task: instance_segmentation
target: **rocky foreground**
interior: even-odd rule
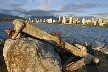
[[[53,46],[50,44],[46,42],[30,38],[19,38],[21,39],[11,40],[13,39],[8,39],[5,43],[3,51],[3,55],[7,66],[7,70],[10,72],[61,72],[62,67],[61,60],[59,56],[54,50]]]
[[[89,54],[86,55],[88,56],[81,58],[82,57],[77,57],[71,54],[67,53],[66,55],[68,57],[64,57],[66,56],[59,54],[61,53],[58,53],[59,47],[55,46],[48,42],[42,40],[30,38],[31,37],[27,37],[25,38],[21,38],[13,40],[11,39],[6,40],[4,45],[3,52],[4,59],[7,66],[7,68],[8,72],[60,72],[64,71],[65,72],[70,71],[74,71],[80,69],[83,65],[88,64],[92,62],[96,63],[97,60],[99,63],[98,59],[95,59],[97,58]],[[69,58],[71,57],[71,59],[67,59]],[[76,46],[80,47],[79,45]]]
[[[9,39],[5,42],[5,46],[3,41],[0,45],[0,72],[11,72],[9,71],[20,72],[45,72],[43,71],[49,72],[62,72],[62,66],[63,64],[67,64],[66,66],[73,65],[76,65],[71,63],[78,62],[76,61],[83,59],[79,57],[77,57],[67,52],[62,55],[64,55],[61,59],[58,53],[56,52],[54,48],[58,48],[44,41],[36,40],[35,40],[31,38],[19,38],[21,39],[11,40],[13,39]],[[93,55],[96,56],[100,59],[100,61],[97,65],[93,64],[90,64],[83,66],[79,69],[71,71],[63,71],[66,72],[107,72],[108,70],[107,66],[108,64],[108,56],[106,55],[104,55],[99,52],[95,52],[89,47],[87,47],[88,52]],[[68,67],[67,67],[68,69],[70,68]],[[4,52],[2,51],[4,50]],[[3,56],[4,53],[4,57]],[[5,58],[5,62],[4,60]],[[6,65],[5,63],[6,61]],[[76,66],[72,66],[74,67]],[[40,71],[41,69],[42,71]],[[4,46],[4,49],[3,48]],[[7,70],[8,68],[8,71]]]
[[[65,71],[64,72],[70,71],[74,71],[79,69],[83,66],[92,62],[97,64],[99,61],[99,59],[88,53],[87,54],[87,50],[85,46],[78,44],[72,45],[66,42],[63,42],[60,34],[56,32],[56,34],[52,35],[53,34],[48,34],[48,33],[40,29],[21,19],[15,19],[13,22],[14,26],[14,30],[9,29],[5,30],[6,34],[6,35],[11,37],[11,39],[7,39],[5,42],[3,50],[3,54],[4,58],[7,68],[8,72],[56,72],[54,71],[59,72]],[[66,56],[62,55],[65,53],[67,54],[70,53],[70,57],[72,57],[73,58],[65,59],[63,58]],[[22,35],[22,32],[28,34],[27,37]],[[75,58],[79,58],[80,59],[75,59]],[[69,53],[66,53],[67,52]]]

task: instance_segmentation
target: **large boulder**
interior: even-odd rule
[[[62,71],[62,67],[61,60],[58,54],[54,51],[54,47],[51,44],[44,41],[39,40],[30,38],[29,37],[27,38],[22,38],[14,40],[10,39],[6,40],[4,45],[3,54],[5,62],[6,63],[8,72],[60,72]]]

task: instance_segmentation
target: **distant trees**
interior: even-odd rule
[[[0,19],[0,22],[11,22],[15,19]]]

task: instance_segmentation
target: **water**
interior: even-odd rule
[[[95,41],[98,41],[105,44],[106,45],[108,45],[108,28],[93,27],[82,26],[78,26],[64,25],[50,24],[34,24],[34,25],[43,30],[47,31],[49,33],[56,31],[60,32],[63,40],[72,44],[74,42],[80,43],[81,44],[85,44],[85,42],[87,42],[93,45],[94,47],[93,43],[94,45]],[[13,29],[13,24],[11,23],[5,23],[1,22],[0,25],[0,39],[7,40],[5,39],[9,38],[4,32],[4,30],[9,29]]]
[[[12,23],[8,23],[0,22],[0,39],[6,40],[6,39],[10,37],[6,36],[5,32],[3,31],[7,29],[12,29],[13,28],[13,24]]]
[[[36,26],[42,29],[43,30],[44,30],[50,33],[54,31],[59,31],[61,33],[63,40],[68,42],[72,44],[74,42],[80,43],[81,44],[85,44],[85,42],[87,42],[93,45],[94,47],[95,41],[98,41],[105,44],[106,45],[108,45],[108,28],[92,27],[82,26],[78,26],[64,25],[57,25],[53,24],[49,25],[50,24],[45,25],[41,24],[37,24],[34,26]]]

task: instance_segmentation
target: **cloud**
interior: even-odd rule
[[[108,16],[108,12],[103,12],[99,13],[92,14],[90,15],[95,15],[104,16]]]
[[[96,17],[94,16],[79,16],[78,18],[81,22],[84,17],[87,21],[87,19],[92,19],[92,18],[96,19]]]
[[[2,13],[12,15],[16,15],[25,17],[34,16],[53,16],[57,13],[61,11],[52,10],[48,10],[38,9],[30,9],[28,10],[27,6],[22,3],[14,3],[16,2],[4,5],[8,8],[5,9],[1,8],[0,11]],[[55,0],[48,0],[49,1],[47,2],[51,3]],[[38,2],[44,1],[42,2],[44,3],[46,1],[48,1],[46,0],[42,0]],[[31,1],[32,1],[33,0],[31,0]]]
[[[108,6],[108,2],[87,2],[81,3],[82,2],[78,3],[75,3],[62,5],[59,9],[59,10],[69,12],[79,12],[77,13],[82,12],[87,12],[89,8],[90,9],[91,8],[104,7]]]
[[[54,13],[53,15],[52,11],[39,10],[37,9],[35,10],[23,11],[20,13],[27,15],[40,16],[45,16],[52,15],[53,17]]]
[[[57,12],[58,13],[60,12],[55,10],[46,11],[48,10],[44,11],[46,10],[34,9],[36,10],[23,11],[19,13],[23,14],[24,14],[24,15],[29,17],[30,16],[55,16]]]
[[[58,13],[59,11],[54,10],[46,11],[48,10],[44,11],[46,10],[41,10],[37,9],[26,11],[28,10],[19,11],[21,10],[13,10],[7,9],[9,10],[5,9],[0,9],[0,12],[5,14],[14,15],[18,15],[22,17],[26,17],[35,16],[55,16],[55,13]]]
[[[0,13],[11,15],[12,15],[12,13],[13,11],[9,9],[0,9]]]
[[[27,8],[23,3],[19,3],[11,2],[9,3],[7,3],[3,6],[6,8],[0,8],[0,13],[6,14],[10,15],[17,16],[20,14],[21,14],[22,11],[26,11],[27,9]]]
[[[7,4],[6,6],[11,9],[17,11],[27,10],[27,6],[26,6],[22,3],[10,3],[12,4]]]
[[[51,16],[58,15],[60,13],[66,13],[67,11],[67,14],[73,14],[82,13],[89,12],[89,9],[92,8],[104,7],[108,7],[108,2],[82,2],[78,3],[66,4],[62,5],[59,7],[55,9],[50,9],[50,5],[54,4],[54,3],[58,2],[58,0],[27,0],[29,4],[30,3],[31,3],[30,6],[32,6],[32,3],[35,1],[36,3],[40,3],[38,7],[37,8],[33,8],[29,9],[28,6],[24,5],[26,4],[21,3],[9,2],[11,3],[2,4],[2,7],[4,4],[4,8],[0,8],[0,12],[6,14],[8,14],[21,16],[27,17],[32,16],[36,15],[34,16]],[[107,13],[103,12],[105,13],[101,13],[91,14],[88,18],[87,16],[88,19],[90,17],[91,18],[90,16],[94,16],[92,17],[96,16],[96,17],[100,15],[101,17],[103,16],[105,16],[103,17],[108,16]],[[0,0],[0,2],[4,3],[7,1],[5,0]],[[14,0],[10,0],[12,1]]]
[[[32,4],[32,0],[27,0],[29,4]]]
[[[37,3],[41,5],[37,6],[38,9],[45,10],[49,10],[51,5],[55,2],[61,2],[61,0],[28,0],[29,4],[33,4],[31,3],[35,2],[35,5]]]
[[[7,6],[13,6],[11,7],[15,6],[13,7],[19,7],[23,6],[23,3],[18,3],[14,4],[10,4]]]
[[[108,12],[98,12],[100,13],[91,14],[89,15],[93,15],[97,17],[98,18],[104,18],[108,19]]]

